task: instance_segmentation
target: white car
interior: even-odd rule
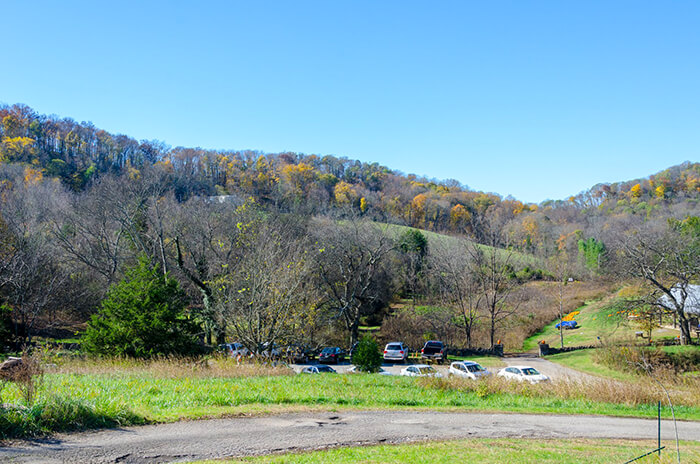
[[[383,357],[385,361],[393,361],[404,362],[408,359],[409,352],[408,348],[401,342],[391,342],[386,345],[383,353]]]
[[[233,343],[228,343],[219,345],[219,350],[225,353],[229,356],[235,358],[239,356],[242,357],[248,356],[249,351],[246,347],[239,343],[235,342]]]
[[[492,375],[489,371],[478,363],[471,361],[461,361],[457,362],[452,362],[448,371],[448,376],[455,376],[473,379],[475,380],[481,377]]]
[[[319,365],[315,366],[307,366],[302,369],[298,374],[314,374],[333,373],[337,373],[334,369],[329,366],[325,365]]]
[[[499,371],[498,376],[503,377],[510,380],[527,381],[533,384],[548,381],[550,380],[548,376],[542,374],[535,369],[529,366],[509,366]]]
[[[436,371],[434,367],[424,364],[417,364],[408,366],[401,370],[400,376],[426,377],[442,377],[442,374]]]
[[[358,369],[357,366],[352,365],[346,372],[347,373],[353,374],[358,373],[364,373]],[[387,371],[382,368],[379,368],[379,369],[376,373],[380,375],[386,375],[390,376],[394,374]]]

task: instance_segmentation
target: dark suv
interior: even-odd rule
[[[320,352],[318,359],[320,363],[330,363],[337,364],[344,360],[345,354],[341,348],[337,347],[326,347]]]
[[[427,341],[424,346],[421,350],[421,359],[432,360],[441,363],[447,359],[447,347],[443,342],[439,341]]]

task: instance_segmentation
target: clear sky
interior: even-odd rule
[[[25,103],[40,112],[93,122],[99,128],[141,139],[158,139],[175,146],[330,154],[383,164],[395,170],[441,179],[453,178],[470,187],[532,202],[564,198],[600,183],[644,177],[685,160],[700,161],[700,2],[590,1],[294,1],[139,1],[101,2],[4,0],[1,5],[0,103]]]

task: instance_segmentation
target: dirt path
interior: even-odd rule
[[[515,437],[520,438],[587,438],[654,439],[656,435],[656,420],[583,416],[463,413],[414,411],[355,411],[337,413],[291,414],[252,418],[242,418],[183,422],[58,436],[54,439],[29,442],[21,441],[0,448],[0,462],[49,464],[60,463],[165,463],[261,454],[363,444],[394,443],[438,439]],[[700,422],[678,422],[681,440],[700,441]],[[662,425],[662,438],[673,439],[673,424],[665,420]]]

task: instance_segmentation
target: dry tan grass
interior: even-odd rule
[[[52,372],[68,374],[114,374],[147,375],[159,378],[229,378],[263,376],[281,376],[294,374],[293,370],[283,365],[252,361],[237,363],[235,359],[224,357],[196,358],[183,358],[163,357],[146,360],[138,360],[126,358],[113,358],[101,359],[91,358],[66,360],[56,364]]]
[[[660,400],[664,405],[667,400],[665,394],[658,384],[649,378],[641,378],[636,382],[625,382],[605,379],[587,380],[559,380],[532,385],[526,382],[514,382],[499,377],[493,376],[476,382],[465,379],[452,377],[444,378],[422,378],[418,380],[423,386],[443,390],[451,390],[471,392],[483,397],[499,393],[507,393],[536,398],[549,398],[554,397],[569,400],[587,400],[596,402],[620,404],[635,406],[653,404]],[[664,382],[674,405],[696,407],[700,402],[700,379],[694,378],[678,379]]]

